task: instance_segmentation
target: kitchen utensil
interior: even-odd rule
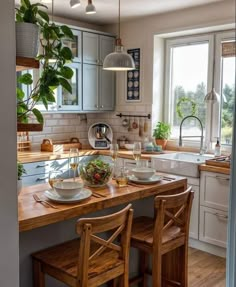
[[[126,117],[124,120],[123,118],[122,125],[124,127],[128,127],[129,122]]]
[[[140,119],[139,124],[139,137],[142,137],[143,135],[143,126],[142,119]]]
[[[138,125],[134,116],[134,122],[133,120],[132,127],[133,129],[137,129],[138,127]]]
[[[132,122],[130,117],[129,120],[128,132],[131,132],[132,130]]]
[[[52,208],[58,209],[58,207],[57,207],[45,200],[43,200],[40,198],[39,197],[37,194],[33,194],[33,197],[36,202],[40,203],[45,204]]]
[[[89,128],[88,135],[88,139],[91,146],[95,149],[109,149],[110,144],[112,141],[113,137],[113,133],[111,128],[108,124],[101,122],[100,122],[92,124]]]
[[[146,117],[145,119],[143,128],[143,132],[146,133],[148,132],[148,123]]]

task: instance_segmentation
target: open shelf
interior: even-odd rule
[[[20,71],[28,69],[34,68],[38,69],[39,67],[39,61],[33,58],[18,57],[17,55],[16,60],[16,71]]]

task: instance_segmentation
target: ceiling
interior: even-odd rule
[[[54,0],[54,15],[75,20],[80,21],[102,25],[105,24],[117,23],[118,11],[118,0],[93,0],[93,4],[94,4],[98,13],[91,15],[85,15],[85,8],[87,4],[87,0],[81,0],[81,4],[78,8],[71,9],[69,3],[70,0]],[[145,0],[121,0],[121,21],[133,19],[139,17],[163,13],[181,9],[203,5],[215,2],[226,1],[224,0]],[[49,12],[51,9],[51,4],[47,4],[49,8]],[[21,0],[16,0],[17,5]]]

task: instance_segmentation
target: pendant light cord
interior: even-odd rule
[[[118,24],[119,22],[118,29],[118,37],[120,40],[120,0],[119,1],[119,6],[118,10],[119,8],[118,15]]]
[[[52,16],[51,19],[52,17],[52,22],[54,22],[54,0],[52,0]]]
[[[215,74],[215,52],[216,54],[215,48],[216,44],[215,46],[215,33],[213,36],[213,71],[212,76],[213,74],[212,85],[212,89],[215,88],[214,86],[215,78],[214,80]]]

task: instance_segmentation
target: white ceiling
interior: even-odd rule
[[[203,5],[215,2],[226,1],[224,0],[145,0],[121,0],[121,21],[128,20],[139,17],[163,13],[186,8]],[[75,20],[79,21],[83,21],[96,24],[104,24],[117,23],[118,13],[118,0],[93,0],[93,4],[94,4],[98,13],[91,15],[85,15],[85,8],[87,4],[87,0],[81,0],[81,4],[78,8],[71,9],[69,3],[70,0],[54,0],[54,15]],[[51,9],[51,4],[48,4],[49,8],[49,12]],[[20,0],[16,0],[16,4],[20,2]]]

